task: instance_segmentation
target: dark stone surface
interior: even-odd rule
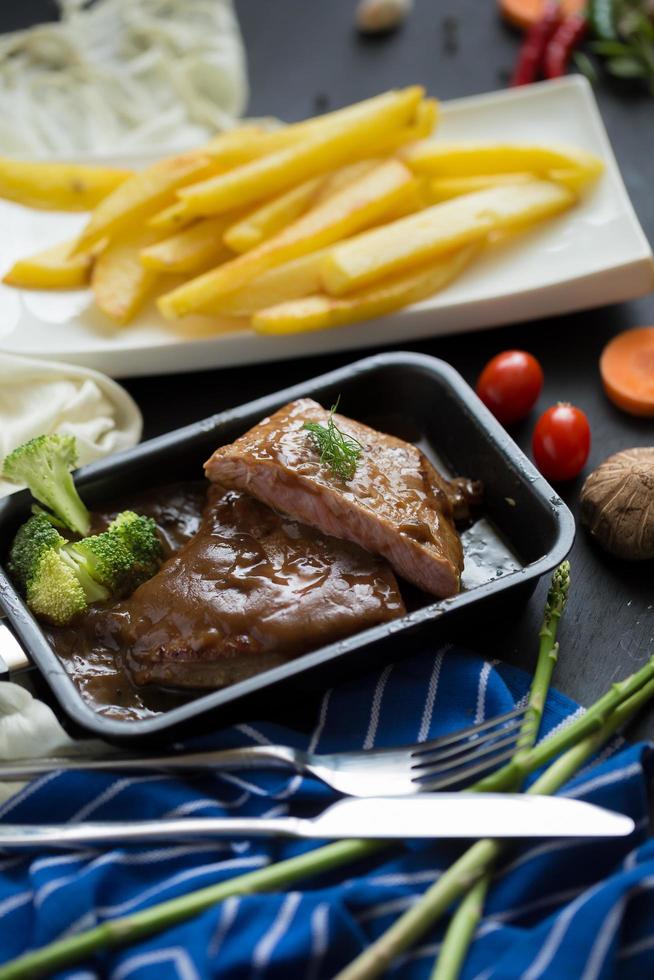
[[[364,98],[388,88],[418,82],[443,100],[504,87],[517,52],[518,37],[500,22],[493,0],[447,0],[417,3],[403,30],[383,38],[361,39],[353,29],[354,0],[236,0],[248,51],[251,82],[250,115],[275,115],[290,121]],[[543,364],[546,380],[538,411],[559,400],[573,401],[588,413],[594,438],[589,468],[621,448],[654,443],[654,420],[636,420],[616,411],[603,395],[598,374],[598,357],[605,342],[622,329],[654,322],[654,297],[634,303],[501,329],[402,345],[447,359],[472,383],[486,360],[501,349],[518,346],[532,351]],[[561,655],[555,678],[556,686],[588,705],[614,680],[640,666],[654,647],[654,565],[612,561],[592,546],[581,528],[571,557],[573,586],[568,610],[560,631]],[[136,379],[126,384],[143,409],[148,437],[351,361],[358,355],[348,354],[175,377]],[[636,90],[606,83],[596,91],[600,107],[629,191],[646,234],[654,240],[654,101]],[[521,616],[492,634],[471,635],[467,641],[486,655],[501,657],[529,668],[534,663],[539,622],[546,586],[543,582]],[[7,29],[18,8],[50,10],[50,4],[5,4],[0,12],[0,25]],[[559,489],[576,514],[581,480]],[[527,452],[534,416],[512,434]],[[654,719],[643,721],[641,729],[654,734]]]

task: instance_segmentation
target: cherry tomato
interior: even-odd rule
[[[591,437],[589,423],[583,411],[569,404],[560,403],[546,410],[539,418],[534,430],[532,445],[534,458],[539,469],[545,478],[554,481],[563,481],[572,479],[580,473],[586,462],[589,454]]]
[[[531,354],[517,350],[510,350],[497,355],[486,364],[478,380],[476,390],[479,397],[501,423],[506,425],[519,421],[528,415],[540,395],[543,383],[543,374],[540,364]]]

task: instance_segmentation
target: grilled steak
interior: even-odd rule
[[[214,688],[237,682],[307,651],[404,614],[405,608],[393,573],[385,563],[353,545],[322,534],[279,515],[250,496],[213,485],[199,532],[164,564],[159,572],[112,612],[115,634],[127,651],[127,663],[136,683],[171,687]]]
[[[231,444],[217,450],[205,465],[207,477],[227,487],[242,490],[280,511],[327,534],[341,537],[387,559],[398,574],[439,598],[457,593],[463,564],[462,546],[452,520],[451,489],[416,446],[336,414],[334,421],[341,431],[360,442],[362,449],[353,478],[346,481],[334,475],[327,463],[322,463],[304,422],[328,423],[328,413],[312,399],[301,399],[284,407]]]

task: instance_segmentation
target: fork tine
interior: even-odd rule
[[[425,777],[458,768],[463,768],[479,759],[490,755],[507,746],[515,744],[518,738],[518,734],[512,734],[504,738],[486,744],[479,750],[476,745],[466,753],[450,759],[444,763],[437,762],[436,764],[412,767],[415,781]]]
[[[420,743],[416,746],[412,754],[417,754],[450,744],[455,742],[477,734],[490,728],[523,715],[527,709],[527,704],[514,709],[502,715],[497,716],[482,723],[473,725],[450,734],[438,737],[438,738]]]
[[[497,756],[490,756],[476,766],[470,766],[461,771],[439,779],[421,781],[415,778],[412,780],[418,784],[420,791],[437,791],[454,785],[463,783],[468,784],[473,776],[479,776],[486,772],[495,768],[498,764],[511,758],[514,753],[514,747],[511,748]]]
[[[514,721],[497,730],[491,730],[478,738],[471,738],[466,741],[454,743],[444,749],[430,750],[425,753],[412,753],[414,760],[411,764],[412,769],[431,764],[435,764],[441,760],[452,757],[478,747],[522,728],[523,720],[517,717]]]

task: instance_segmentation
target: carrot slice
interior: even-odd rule
[[[499,0],[499,4],[502,15],[509,23],[525,31],[542,17],[547,0]],[[563,16],[575,13],[582,13],[586,6],[587,0],[560,0],[561,12]]]
[[[630,330],[620,333],[605,347],[600,360],[600,370],[605,391],[614,404],[629,414],[647,417],[654,416],[654,325]]]

